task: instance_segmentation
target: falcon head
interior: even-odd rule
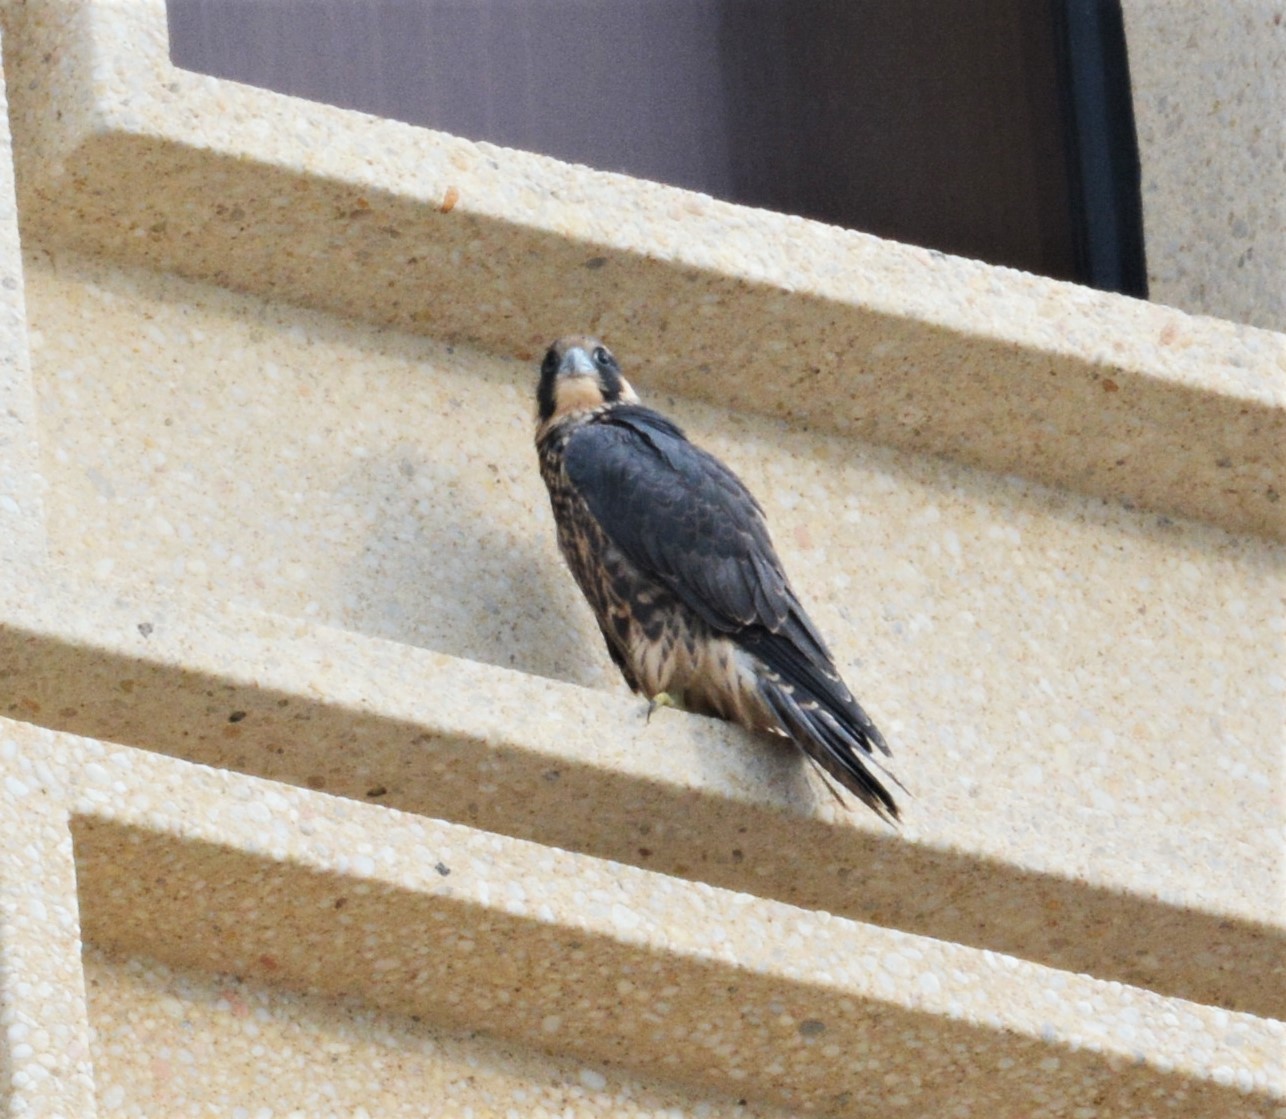
[[[638,397],[622,375],[615,357],[594,337],[572,335],[561,338],[550,346],[543,361],[537,394],[538,420],[543,427],[565,416],[619,402],[637,403]]]

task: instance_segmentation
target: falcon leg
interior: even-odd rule
[[[665,707],[680,708],[677,696],[667,692],[661,692],[649,698],[645,721],[649,724],[653,713],[659,707]]]

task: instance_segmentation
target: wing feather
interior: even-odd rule
[[[827,647],[796,598],[771,541],[762,508],[734,473],[716,458],[690,442],[677,426],[651,409],[632,405],[616,408],[574,432],[565,451],[565,466],[572,482],[607,535],[638,568],[657,579],[717,632],[733,634],[758,626],[787,640],[807,662],[838,682]]]
[[[730,636],[765,665],[768,673],[758,684],[783,729],[834,778],[882,814],[898,817],[893,799],[861,759],[877,748],[888,754],[886,742],[840,678],[824,642],[794,594],[772,544],[761,507],[737,477],[715,457],[692,444],[675,424],[641,405],[621,405],[578,428],[568,440],[563,461],[569,478],[610,540],[643,573],[657,580],[714,630]]]

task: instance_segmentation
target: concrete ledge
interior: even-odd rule
[[[7,10],[17,178],[27,237],[92,250],[240,288],[529,358],[551,337],[576,325],[604,332],[649,384],[850,435],[1246,531],[1286,536],[1282,445],[1286,438],[1286,339],[1280,336],[705,198],[185,73],[167,62],[164,6],[160,1],[43,0]]]
[[[1085,868],[1078,843],[1016,842],[1011,834],[970,833],[956,816],[950,759],[922,751],[899,767],[916,792],[905,827],[897,834],[864,815],[835,810],[793,753],[718,722],[665,711],[645,725],[641,702],[339,631],[234,611],[219,619],[172,602],[141,605],[65,593],[35,608],[12,603],[0,635],[0,671],[16,698],[10,713],[34,722],[546,844],[1110,979],[1233,1009],[1279,1017],[1286,1002],[1286,943],[1272,879],[1277,838],[1262,833],[1259,848],[1226,842],[1226,823],[1187,816],[1177,832],[1149,819],[1129,834],[1130,856]],[[1168,849],[1179,842],[1190,852],[1183,878],[1167,872]],[[1041,816],[1073,811],[1046,793]],[[1224,852],[1218,861],[1196,856],[1208,845]],[[1125,844],[1126,821],[1119,821],[1115,843]]]
[[[902,837],[830,819],[788,754],[754,754],[733,731],[676,715],[643,729],[559,560],[530,442],[531,365],[60,250],[30,254],[28,300],[50,496],[46,532],[61,575],[10,584],[12,715],[359,797],[383,786],[387,803],[863,917],[1229,1006],[1277,1015],[1286,999],[1280,952],[1282,728],[1280,549],[1265,541],[1098,502],[678,398],[661,401],[698,438],[733,463],[763,500],[794,581],[864,700],[895,743],[897,772],[914,792]],[[561,790],[546,787],[551,752],[560,763]]]
[[[1106,1114],[1132,1114],[1173,1104],[1192,1116],[1262,1115],[1286,1090],[1280,1063],[1282,1025],[708,887],[676,889],[664,876],[146,754],[5,724],[4,740],[22,743],[23,761],[8,764],[7,808],[40,795],[70,814],[83,936],[97,947],[334,994],[357,994],[371,1005],[489,1033],[523,1045],[801,1110],[858,1112],[892,1106],[917,1114],[1039,1108],[1092,1100]]]

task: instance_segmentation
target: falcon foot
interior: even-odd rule
[[[676,696],[670,693],[662,692],[650,698],[647,705],[646,722],[650,724],[650,719],[657,708],[664,707],[679,708],[680,704]]]

